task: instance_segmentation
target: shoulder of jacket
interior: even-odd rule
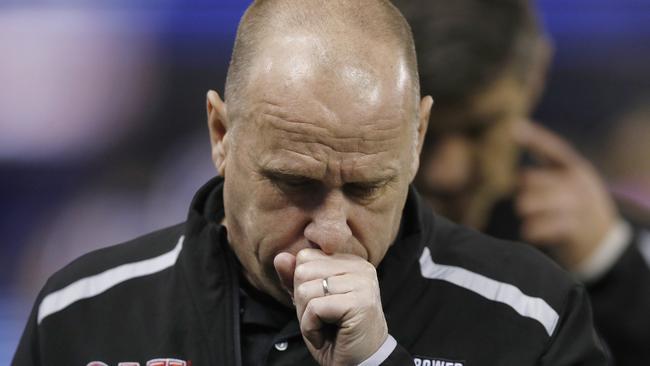
[[[430,248],[433,259],[446,264],[457,265],[490,277],[520,279],[527,280],[536,278],[547,279],[556,287],[561,284],[571,287],[577,283],[556,263],[549,257],[538,249],[526,243],[509,241],[495,238],[466,227],[453,223],[448,220],[438,216],[433,240],[425,244]]]
[[[548,315],[548,331],[558,315],[565,311],[568,299],[580,284],[541,251],[527,244],[497,239],[451,222],[437,215],[435,228],[431,241],[426,243],[420,259],[420,266],[424,273],[425,267],[429,268],[429,278],[446,279],[458,286],[464,287],[492,300],[502,302],[514,307],[524,304],[531,308],[537,307],[546,309],[543,313]]]
[[[181,223],[146,234],[123,243],[107,247],[90,252],[76,259],[52,275],[48,280],[41,294],[46,295],[51,292],[56,291],[82,279],[98,275],[121,266],[144,261],[161,256],[173,250],[177,246],[184,231],[185,224]]]

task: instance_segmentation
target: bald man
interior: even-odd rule
[[[583,289],[536,251],[484,236],[435,216],[410,185],[416,174],[432,101],[430,97],[420,98],[415,52],[408,24],[387,0],[271,0],[254,2],[240,23],[226,86],[225,103],[213,90],[207,94],[207,110],[213,159],[219,175],[198,191],[184,223],[85,256],[52,276],[39,296],[13,363],[19,365],[348,365],[603,365],[607,362],[591,322],[591,311]]]

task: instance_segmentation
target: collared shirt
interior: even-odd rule
[[[240,306],[242,357],[243,365],[262,365],[273,364],[304,365],[315,364],[313,359],[304,345],[297,346],[303,342],[295,310],[287,308],[268,295],[256,289],[240,276]]]

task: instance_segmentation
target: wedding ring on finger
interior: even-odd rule
[[[326,296],[330,295],[329,285],[328,280],[328,278],[324,278],[322,281],[322,284],[324,296]]]

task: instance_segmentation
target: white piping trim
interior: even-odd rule
[[[389,333],[387,338],[377,351],[367,359],[357,366],[377,366],[384,362],[392,353],[395,349],[397,345],[396,341]]]
[[[593,253],[589,257],[585,259],[572,271],[578,280],[584,283],[593,282],[599,279],[615,266],[628,247],[633,236],[632,227],[624,219],[620,219],[613,227],[609,229],[605,236],[600,242]]]
[[[183,246],[184,236],[180,236],[177,244],[173,250],[153,258],[126,264],[110,269],[98,274],[80,279],[65,287],[48,295],[44,298],[39,306],[37,320],[39,324],[46,317],[62,310],[79,300],[90,298],[96,296],[121,283],[135,278],[150,275],[164,270],[174,265]]]
[[[419,260],[421,269],[422,276],[429,279],[434,279],[446,281],[476,293],[490,300],[502,303],[509,306],[522,316],[530,318],[535,320],[542,324],[549,336],[553,334],[559,319],[558,313],[549,305],[543,299],[526,295],[518,288],[512,285],[494,280],[479,274],[460,267],[438,264],[433,262],[429,248],[425,247]]]

